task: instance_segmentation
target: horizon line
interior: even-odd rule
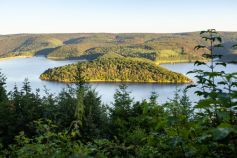
[[[26,34],[24,35],[30,34],[28,35],[32,34],[36,35],[41,34],[172,34],[189,33],[194,33],[199,32],[204,30],[200,30],[198,31],[188,31],[172,32],[44,32],[40,33],[30,32],[14,33],[0,34],[1,35],[22,35]],[[226,32],[230,33],[233,32],[237,32],[237,31],[218,31],[217,29],[217,32]]]

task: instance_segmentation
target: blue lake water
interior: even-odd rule
[[[43,81],[39,79],[40,74],[46,70],[46,69],[65,65],[77,62],[77,60],[66,60],[60,61],[50,60],[43,57],[34,57],[30,58],[20,58],[8,60],[0,61],[0,71],[6,75],[7,79],[7,89],[8,91],[12,90],[15,84],[20,88],[25,78],[28,78],[31,83],[31,86],[34,91],[37,87],[41,89],[41,93],[43,96],[43,90],[45,85],[49,89],[51,93],[58,94],[61,90],[67,86],[66,84],[53,82]],[[185,88],[187,84],[157,84],[151,83],[153,84],[143,83],[128,83],[128,89],[131,93],[131,95],[135,101],[140,101],[149,98],[152,92],[156,92],[159,96],[158,101],[160,103],[165,103],[169,98],[173,98],[175,90]],[[95,89],[101,97],[103,103],[110,104],[113,100],[113,96],[115,92],[119,85],[119,83],[90,83],[91,87]],[[167,68],[173,71],[178,72],[185,74],[189,71],[195,69],[193,63],[182,63],[178,64],[162,64],[162,66]],[[237,72],[237,65],[231,64],[224,69],[227,72]],[[194,95],[193,90],[188,91],[188,96],[192,96],[192,101],[198,100],[198,97]],[[186,75],[192,79],[194,79],[192,75]]]

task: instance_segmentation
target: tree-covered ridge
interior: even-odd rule
[[[93,59],[104,53],[112,52],[124,55],[125,56],[145,58],[153,60],[159,63],[170,62],[191,62],[195,60],[202,60],[203,51],[197,52],[193,50],[194,46],[201,44],[207,44],[207,42],[201,41],[197,32],[191,33],[163,34],[136,33],[138,34],[108,34],[104,33],[92,34],[88,33],[68,34],[29,34],[7,35],[0,36],[0,57],[28,56],[39,55],[37,54],[44,55],[50,58],[58,59],[79,58],[85,57],[89,59]],[[237,56],[236,54],[236,50],[231,50],[230,48],[232,44],[237,42],[237,33],[233,32],[221,32],[221,36],[223,37],[223,44],[227,47],[217,53],[224,55],[223,60],[228,61],[236,61]]]
[[[48,58],[55,58],[57,59],[64,58],[62,59],[66,58],[68,59],[77,57],[83,54],[83,52],[79,46],[77,45],[64,45],[59,47],[58,47],[54,49],[52,49],[46,54]],[[62,56],[63,53],[63,58]]]
[[[126,58],[122,57],[114,53],[109,56],[104,57],[104,56],[98,59],[92,61],[79,63],[82,70],[82,74],[88,82],[122,82],[120,81],[127,82],[146,82],[167,83],[187,83],[192,81],[182,74],[172,72],[159,66],[158,66],[151,62],[139,59]],[[77,68],[78,64],[72,64],[70,65],[64,66],[56,68],[46,70],[40,77],[41,79],[46,80],[64,82],[77,82],[75,77],[77,73]]]

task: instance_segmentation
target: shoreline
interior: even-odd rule
[[[204,59],[202,60],[190,60],[192,61],[188,60],[182,60],[166,61],[155,61],[149,60],[152,62],[156,64],[156,65],[165,64],[169,64],[184,63],[194,63],[196,61],[207,62],[209,61]],[[65,58],[63,57],[45,57],[48,59],[53,60],[57,60],[55,61],[60,60],[58,61],[63,60],[77,60],[90,61],[89,59],[78,57]]]
[[[11,60],[12,59],[25,58],[30,58],[34,56],[15,56],[13,57],[8,57],[0,58],[0,61]]]
[[[187,60],[179,60],[174,61],[160,61],[162,62],[156,61],[150,61],[153,62],[158,65],[163,64],[171,64],[186,63],[195,63],[193,62],[198,61],[196,60],[189,61]],[[83,58],[83,59],[79,57],[66,58],[54,57],[48,57],[44,56],[46,59],[58,61],[67,60],[77,60],[88,61],[88,60]],[[13,57],[8,57],[0,58],[0,61],[15,59],[20,58],[25,58],[38,57],[36,56],[15,56]],[[197,60],[199,61],[204,62],[208,62],[207,60]]]
[[[190,79],[189,83],[188,81],[186,82],[166,82],[150,81],[124,81],[120,80],[114,81],[98,80],[93,80],[87,81],[84,83],[125,83],[140,84],[177,84],[175,85],[180,84],[178,85],[183,84],[190,84],[194,82]],[[39,77],[40,80],[50,82],[60,83],[69,84],[73,84],[74,82],[74,84],[77,82],[61,81],[56,81],[44,79],[42,79]]]
[[[204,62],[208,62],[208,60],[193,60],[191,61],[184,60],[180,61],[163,61],[165,62],[161,61],[162,62],[154,61],[150,61],[153,62],[157,65],[168,64],[175,64],[190,63],[194,63],[196,61]],[[79,58],[81,57],[65,58],[51,57],[47,57],[43,56],[47,59],[56,61],[71,60],[89,61],[90,60]],[[14,59],[23,58],[21,59],[26,58],[39,57],[37,56],[32,55],[34,56],[21,56],[7,57],[1,58],[0,56],[0,62],[3,61]],[[232,64],[237,64],[237,61],[229,61],[231,62],[227,62],[225,63]]]
[[[195,63],[195,61],[206,62],[208,62],[208,60],[194,60],[190,61],[184,60],[180,61],[176,60],[177,61],[169,61],[161,62],[163,61],[159,62],[158,61],[154,63],[158,64],[156,65],[169,64],[173,64],[186,63]]]

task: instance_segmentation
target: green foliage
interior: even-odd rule
[[[120,81],[127,82],[147,82],[168,83],[188,83],[192,81],[186,77],[179,73],[172,72],[153,63],[139,59],[124,58],[118,57],[109,57],[107,56],[93,61],[81,63],[81,68],[83,69],[82,76],[84,76],[87,82],[122,82]],[[77,64],[73,64],[65,66],[46,70],[43,74],[39,75],[41,79],[46,80],[64,82],[76,82],[75,76],[77,76]]]
[[[84,116],[85,116],[83,120],[83,129],[82,129],[84,136],[90,139],[106,138],[107,136],[106,132],[108,129],[108,122],[107,107],[101,104],[101,100],[97,93],[96,94],[95,90],[91,90],[87,92],[84,97]]]
[[[234,152],[232,151],[236,150],[237,141],[236,136],[236,119],[237,121],[236,112],[236,106],[237,104],[236,99],[237,89],[236,91],[237,73],[227,73],[224,71],[215,71],[215,68],[219,66],[226,67],[226,63],[215,61],[222,57],[214,52],[219,48],[222,47],[222,39],[219,33],[212,29],[211,30],[203,31],[201,32],[202,38],[210,43],[210,47],[204,46],[199,46],[195,48],[199,49],[202,48],[206,49],[210,52],[202,55],[211,60],[211,64],[197,61],[194,65],[203,65],[208,67],[210,71],[199,70],[195,70],[188,73],[195,73],[197,80],[197,84],[189,87],[197,87],[199,89],[195,93],[203,98],[195,105],[195,109],[200,110],[197,114],[198,119],[200,119],[200,125],[197,130],[201,132],[201,142],[205,142],[209,144],[209,150],[215,157],[218,156],[223,157],[227,156],[233,157]]]
[[[126,131],[129,127],[129,123],[127,119],[131,114],[131,105],[133,101],[130,97],[130,96],[126,89],[127,89],[127,86],[123,84],[119,86],[119,88],[114,95],[114,107],[111,111],[111,120],[112,122],[111,133],[113,133],[113,135],[120,136],[125,133],[126,133]]]
[[[0,128],[1,126],[0,135],[1,139],[0,140],[3,145],[9,144],[14,142],[14,137],[21,131],[25,131],[26,136],[32,137],[31,136],[35,135],[37,129],[32,123],[39,119],[47,119],[51,120],[56,123],[59,129],[78,130],[78,132],[89,131],[84,135],[90,135],[98,137],[103,133],[96,131],[97,127],[105,127],[106,121],[107,116],[105,108],[100,104],[100,97],[97,96],[97,93],[89,88],[83,90],[83,94],[81,97],[78,90],[71,87],[65,89],[56,97],[48,93],[42,98],[39,96],[38,91],[34,94],[31,90],[28,80],[24,81],[22,89],[19,91],[17,87],[14,88],[14,91],[10,92],[8,98],[6,94],[6,98],[5,101],[1,100],[0,105],[0,113],[1,117],[0,122]],[[71,126],[75,123],[79,123],[79,126],[75,126],[72,129]],[[85,109],[85,113],[81,113],[80,108]],[[81,126],[89,127],[85,129]],[[88,102],[88,98],[92,100]],[[5,90],[3,86],[3,93]]]
[[[8,99],[7,98],[5,87],[4,88],[6,78],[4,76],[0,71],[0,103]]]
[[[76,131],[74,131],[69,134],[65,131],[60,132],[56,133],[55,131],[56,125],[52,124],[52,122],[48,120],[44,121],[45,120],[38,120],[33,122],[36,127],[38,132],[33,139],[29,139],[25,134],[26,133],[22,132],[16,137],[16,144],[15,144],[10,147],[13,152],[12,152],[11,156],[16,157],[20,157],[25,158],[32,157],[36,158],[45,157],[57,157],[55,158],[64,157],[85,157],[85,158],[93,155],[97,155],[98,154],[94,154],[93,147],[89,148],[84,145],[81,141],[77,140],[77,141],[73,140],[74,136],[76,133]]]
[[[78,74],[74,76],[77,84],[76,88],[69,87],[65,89],[56,97],[46,91],[46,96],[40,97],[37,92],[33,93],[27,80],[26,79],[20,92],[16,86],[13,91],[6,95],[4,84],[5,80],[1,74],[0,79],[0,94],[1,98],[6,98],[0,100],[0,157],[47,157],[51,158],[70,157],[180,157],[236,157],[237,143],[237,73],[228,73],[215,71],[216,66],[224,66],[227,64],[213,60],[220,57],[214,52],[220,47],[221,41],[218,33],[214,30],[201,32],[203,39],[210,42],[210,47],[195,47],[209,49],[204,55],[212,62],[208,63],[198,61],[194,64],[198,66],[207,66],[211,69],[207,72],[199,68],[189,73],[195,73],[197,79],[196,83],[187,87],[188,88],[196,87],[195,93],[202,98],[196,103],[192,104],[186,93],[186,89],[183,91],[176,90],[174,98],[161,105],[157,103],[159,99],[155,93],[152,93],[150,99],[139,102],[135,102],[131,97],[126,85],[121,85],[114,95],[114,101],[113,106],[107,107],[101,104],[100,98],[96,92],[85,85],[85,77],[82,72],[83,63],[76,67]],[[80,121],[79,125],[71,128],[74,121]],[[130,40],[124,37],[122,40]],[[114,60],[113,56],[110,60]],[[82,108],[83,112],[79,109]]]

